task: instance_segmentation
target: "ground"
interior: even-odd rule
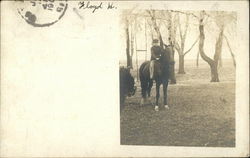
[[[177,84],[175,85],[169,85],[168,92],[168,102],[170,109],[166,111],[163,107],[159,112],[155,112],[153,107],[150,103],[150,100],[145,106],[140,106],[141,92],[139,82],[138,83],[138,89],[135,96],[128,98],[125,102],[125,107],[120,116],[121,128],[121,145],[148,145],[181,146],[198,146],[221,147],[231,147],[235,146],[235,68],[233,67],[231,62],[224,62],[223,67],[219,69],[220,77],[220,83],[210,83],[210,69],[206,63],[201,64],[198,69],[192,61],[186,63],[186,74],[176,74]],[[154,102],[155,98],[155,88],[153,87],[151,100]],[[162,96],[161,98],[161,105],[162,103]],[[135,72],[132,73],[136,76]]]

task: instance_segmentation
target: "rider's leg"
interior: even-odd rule
[[[153,78],[154,70],[154,61],[153,59],[150,63],[150,78],[152,79]]]

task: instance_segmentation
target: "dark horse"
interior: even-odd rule
[[[150,97],[151,89],[153,85],[153,80],[155,80],[156,84],[156,98],[155,109],[157,112],[159,108],[158,103],[159,103],[160,91],[160,87],[161,83],[163,86],[164,100],[164,104],[165,108],[168,108],[167,99],[167,91],[169,76],[169,67],[170,55],[170,51],[169,47],[166,46],[164,50],[163,48],[160,55],[156,58],[159,59],[154,62],[154,70],[153,79],[150,79],[150,74],[149,69],[150,65],[150,61],[146,61],[140,66],[139,73],[141,85],[141,89],[142,99],[141,103],[142,105],[144,104],[147,97]]]

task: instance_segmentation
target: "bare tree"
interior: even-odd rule
[[[210,67],[211,71],[211,82],[219,82],[217,67],[216,62],[212,59],[207,56],[204,51],[204,44],[205,38],[204,27],[205,11],[201,11],[200,13],[199,30],[200,34],[199,47],[199,51],[202,58],[202,59],[208,63]],[[220,51],[216,51],[217,53]],[[219,55],[214,55],[217,56]],[[216,43],[218,43],[217,41]]]
[[[184,29],[184,33],[181,26],[181,25],[179,13],[177,13],[178,17],[178,27],[180,38],[180,45],[176,39],[176,41],[174,46],[177,51],[179,55],[179,69],[178,73],[181,74],[185,74],[184,65],[184,58],[186,54],[190,52],[196,43],[198,42],[199,38],[198,36],[197,38],[193,43],[189,49],[185,51],[185,44],[188,30],[189,26],[189,20],[190,16],[189,14],[185,14],[186,18]]]
[[[132,68],[133,67],[132,62],[132,55],[130,53],[130,40],[129,25],[129,21],[126,17],[125,21],[126,19],[125,24],[126,38],[126,51],[127,63],[127,67],[131,67]]]
[[[233,52],[229,43],[229,42],[228,38],[224,35],[224,37],[226,40],[227,45],[228,47],[233,61],[234,67],[236,67],[236,63],[235,56]]]
[[[199,28],[200,34],[199,51],[202,58],[204,60],[209,64],[211,71],[211,82],[219,82],[218,67],[219,60],[221,60],[222,48],[224,35],[224,31],[227,24],[228,25],[232,20],[228,14],[224,12],[216,12],[214,16],[213,14],[213,18],[215,19],[215,22],[219,29],[219,33],[217,39],[216,38],[215,51],[214,58],[212,59],[208,57],[205,53],[203,48],[204,46],[205,35],[204,32],[204,20],[206,15],[207,19],[209,17],[211,17],[211,15],[208,15],[205,11],[201,11],[200,13],[200,17]],[[233,56],[234,58],[234,55]]]
[[[134,54],[131,54],[131,29],[130,22],[131,24],[129,12],[131,10],[124,10],[121,16],[122,16],[121,21],[123,24],[125,32],[126,42],[126,53],[127,63],[127,67],[131,67],[131,68],[133,67],[132,62],[132,55]]]
[[[211,82],[219,82],[218,69],[217,69],[219,57],[221,54],[222,40],[224,28],[223,26],[220,30],[220,31],[218,39],[216,41],[216,46],[215,50],[214,59],[212,59],[205,54],[204,49],[205,34],[204,31],[204,21],[206,14],[206,12],[205,11],[201,11],[200,14],[199,28],[200,34],[199,51],[202,58],[205,61],[209,64],[211,71]]]
[[[168,40],[170,47],[170,63],[169,67],[170,77],[170,84],[176,84],[175,69],[175,61],[174,57],[175,53],[174,47],[176,40],[175,42],[176,37],[175,39],[176,33],[176,24],[177,24],[175,20],[173,20],[173,16],[171,11],[165,11],[164,14],[167,19],[167,24],[168,36]]]
[[[235,55],[232,49],[229,39],[228,40],[227,36],[231,36],[231,37],[236,35],[237,18],[237,16],[235,12],[226,12],[228,13],[223,12],[224,17],[223,15],[224,23],[228,26],[225,28],[227,28],[225,33],[224,34],[224,38],[226,42],[229,52],[232,58],[234,67],[236,67],[236,64]]]
[[[133,42],[134,44],[133,39],[134,39],[132,30],[134,28],[131,25],[132,21],[134,20],[132,16],[132,13],[136,7],[135,5],[135,7],[129,10],[124,10],[122,14],[122,18],[121,19],[123,24],[124,24],[126,40],[126,51],[127,63],[127,67],[133,68],[133,64],[132,60],[133,54],[134,50],[133,52],[134,47],[133,49]]]

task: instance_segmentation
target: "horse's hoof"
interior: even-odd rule
[[[164,109],[169,109],[169,106],[167,105],[163,106],[166,108]]]
[[[159,106],[155,106],[155,111],[159,111]]]

